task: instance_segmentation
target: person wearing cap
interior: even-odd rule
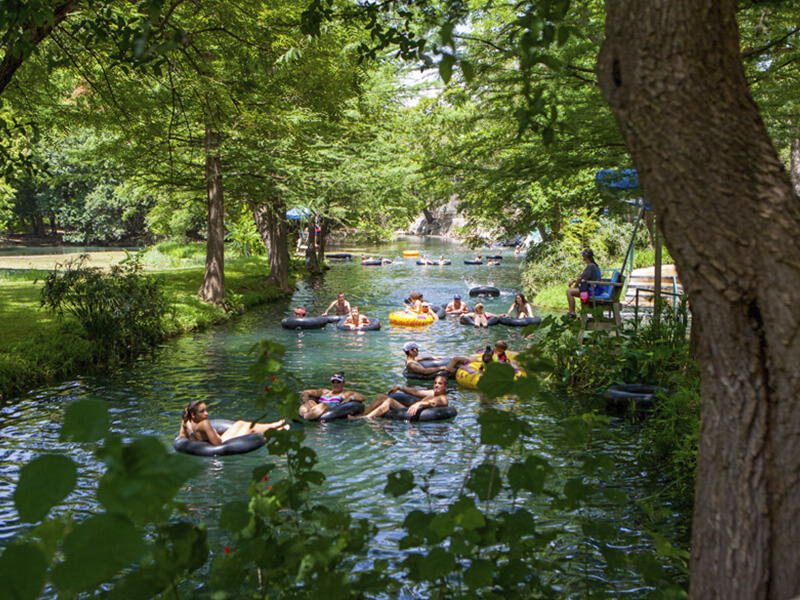
[[[470,309],[467,304],[461,301],[461,294],[454,294],[453,299],[450,303],[447,304],[445,310],[447,314],[453,314],[457,315],[464,314],[470,312]]]
[[[452,376],[460,365],[469,363],[471,359],[464,357],[456,357],[452,358],[447,366],[437,366],[425,367],[421,365],[419,361],[424,360],[441,360],[442,357],[431,356],[425,357],[419,357],[419,346],[414,342],[407,342],[403,347],[406,357],[405,366],[408,372],[423,375],[428,375],[445,371]]]
[[[350,313],[347,317],[342,325],[344,327],[355,330],[361,329],[362,327],[370,325],[369,319],[364,315],[360,314],[358,307],[352,307]]]
[[[335,314],[338,316],[348,316],[351,310],[351,306],[349,302],[345,299],[345,293],[339,293],[336,298],[328,307],[322,314],[322,316],[326,316],[330,310],[335,308]]]
[[[599,281],[601,278],[601,273],[599,268],[594,259],[593,251],[587,247],[581,252],[581,256],[586,265],[580,275],[568,283],[568,289],[566,293],[568,304],[568,316],[576,319],[575,298],[579,297],[581,283],[591,281]]]
[[[473,320],[475,327],[487,327],[489,318],[497,316],[491,313],[484,311],[484,306],[481,302],[477,302],[475,306],[474,312],[468,313],[465,315]]]
[[[303,419],[311,421],[316,420],[326,411],[345,402],[354,401],[363,402],[366,398],[361,394],[356,392],[344,391],[345,376],[343,372],[335,372],[331,377],[331,388],[304,390],[300,397],[301,405],[298,412]]]
[[[358,416],[351,415],[347,418],[375,418],[383,415],[390,410],[399,408],[406,409],[409,417],[416,415],[421,409],[449,405],[449,401],[446,395],[447,389],[447,378],[443,375],[439,375],[434,379],[433,390],[427,390],[403,386],[393,386],[386,394],[378,394],[371,404],[366,408],[363,414]],[[389,395],[399,391],[420,399],[415,402],[405,404]]]

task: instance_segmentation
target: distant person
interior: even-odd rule
[[[532,307],[525,297],[523,293],[518,293],[515,298],[506,315],[511,317],[520,319],[534,316],[533,309]]]
[[[447,378],[441,374],[434,379],[433,390],[427,390],[402,386],[395,386],[388,391],[388,395],[400,391],[420,399],[415,402],[404,403],[387,395],[378,394],[374,400],[366,409],[363,415],[357,416],[352,415],[348,418],[374,418],[382,416],[392,409],[406,409],[408,415],[413,416],[423,409],[432,407],[449,406],[449,401],[446,395],[447,389]]]
[[[365,326],[371,325],[370,324],[369,318],[361,314],[358,307],[352,307],[351,311],[342,324],[342,327],[355,330],[361,329]]]
[[[204,442],[217,446],[231,439],[255,433],[264,434],[267,430],[288,429],[288,425],[283,419],[270,423],[253,423],[241,420],[236,421],[224,432],[220,435],[211,425],[208,419],[209,415],[206,402],[197,400],[190,402],[184,409],[182,415],[182,422],[179,433],[179,437],[195,441]]]
[[[423,254],[419,257],[419,262],[425,265],[432,265],[435,263],[429,259]]]
[[[438,321],[439,317],[438,314],[430,309],[430,305],[427,303],[421,303],[421,310],[420,314],[424,316],[430,315],[434,321]]]
[[[294,313],[296,317],[305,317],[307,313],[306,312],[304,308],[294,308]]]
[[[338,316],[345,316],[349,314],[351,309],[351,305],[345,298],[345,293],[339,293],[336,298],[321,315],[326,316],[330,310],[335,308],[335,314]]]
[[[466,303],[462,302],[460,294],[454,294],[452,301],[447,304],[445,311],[448,314],[461,315],[470,312],[470,309]]]
[[[300,397],[301,405],[298,412],[303,419],[312,421],[317,420],[325,412],[343,403],[351,401],[363,402],[365,398],[362,394],[344,390],[345,377],[343,372],[337,372],[332,374],[331,379],[331,388],[313,389],[302,391]]]
[[[455,357],[450,360],[447,366],[440,366],[424,367],[418,362],[422,360],[429,361],[441,360],[442,357],[433,356],[419,357],[419,347],[417,343],[413,342],[408,342],[403,346],[403,350],[406,354],[405,367],[408,372],[423,375],[428,375],[437,373],[444,371],[454,374],[459,366],[469,363],[470,359],[466,357]]]
[[[590,281],[599,281],[601,278],[601,273],[599,268],[595,261],[592,249],[586,248],[581,253],[582,259],[586,265],[580,275],[568,283],[568,289],[566,293],[568,304],[568,316],[572,318],[577,318],[575,303],[575,298],[579,297],[581,284]]]
[[[516,245],[515,248],[514,255],[515,253],[515,258],[517,258],[520,256],[521,250],[520,245]]]
[[[487,266],[498,266],[501,264],[500,261],[492,260],[487,260]]]
[[[386,258],[381,258],[381,263],[384,264],[392,264],[394,260]]]
[[[475,327],[488,327],[488,322],[489,318],[496,316],[496,315],[484,311],[484,306],[481,302],[477,302],[475,306],[474,312],[468,313],[465,315],[473,320]]]

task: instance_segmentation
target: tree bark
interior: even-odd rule
[[[218,153],[219,135],[211,126],[207,124],[205,135],[205,148],[206,156],[205,171],[207,186],[208,218],[208,224],[206,246],[206,261],[204,279],[198,293],[205,302],[217,304],[223,302],[225,295],[224,264],[224,207],[220,157]]]
[[[691,302],[702,381],[702,417],[692,541],[690,598],[699,599],[786,599],[800,595],[800,420],[796,397],[800,378],[800,311],[796,310],[800,281],[800,247],[793,240],[800,228],[800,205],[748,91],[739,48],[735,0],[607,0],[606,38],[598,59],[598,80],[621,128],[648,199],[653,206]]]
[[[319,218],[320,232],[317,241],[317,250],[318,264],[322,265],[325,261],[326,242],[329,229],[329,220],[321,216]]]
[[[265,246],[269,255],[271,243],[270,242],[268,214],[269,208],[265,205],[260,205],[252,207],[252,209],[255,223],[261,239]]]
[[[288,238],[288,227],[285,216],[286,208],[282,199],[275,199],[271,205],[264,212],[269,240],[268,251],[268,258],[270,266],[270,272],[266,280],[286,293],[290,292],[289,281],[289,261]]]
[[[790,157],[790,167],[792,184],[795,194],[800,195],[800,139],[792,139]]]

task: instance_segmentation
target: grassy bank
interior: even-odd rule
[[[0,329],[3,333],[0,343],[0,399],[10,399],[34,387],[107,366],[107,358],[100,344],[88,338],[82,326],[67,314],[62,319],[41,307],[41,292],[46,271],[15,271],[0,274]],[[143,255],[142,260],[147,275],[161,279],[169,309],[164,332],[169,337],[191,331],[202,330],[227,320],[252,307],[274,301],[284,296],[280,291],[265,282],[269,267],[264,257],[226,259],[225,270],[228,310],[203,303],[196,294],[203,280],[204,266],[197,256],[173,258],[155,249]],[[193,248],[190,253],[197,254],[200,250]]]

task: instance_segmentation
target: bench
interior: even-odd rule
[[[614,270],[608,280],[588,281],[590,297],[588,302],[582,303],[580,316],[581,326],[577,339],[582,342],[587,331],[612,330],[618,330],[622,325],[621,310],[621,296],[625,284],[620,270]],[[607,310],[609,316],[604,316]]]

